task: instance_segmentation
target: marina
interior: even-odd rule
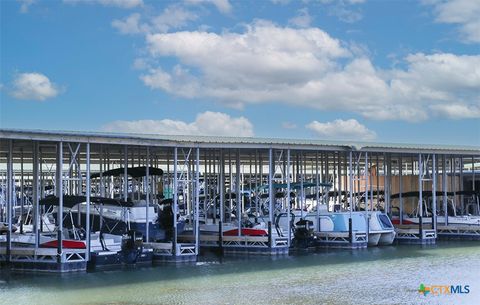
[[[0,130],[1,189],[0,208],[2,231],[0,238],[0,257],[4,268],[21,271],[74,272],[114,267],[197,262],[206,251],[237,256],[283,256],[299,252],[312,252],[331,249],[355,250],[401,244],[433,245],[440,239],[465,239],[475,243],[480,233],[479,196],[480,151],[479,147],[369,143],[358,143],[279,139],[174,136],[21,130]]]

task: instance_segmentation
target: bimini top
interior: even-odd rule
[[[320,187],[331,187],[332,185],[333,184],[329,183],[318,182],[318,184],[315,182],[307,182],[299,183],[301,182],[296,182],[294,183],[290,183],[290,189],[294,189],[294,190],[303,188]],[[288,184],[286,183],[273,183],[272,186],[273,189],[286,189],[288,188]],[[270,186],[267,184],[258,187],[259,191],[263,190],[267,190]]]
[[[118,206],[123,207],[132,207],[134,203],[115,199],[99,197],[90,197],[91,204],[105,204]],[[86,202],[86,196],[63,195],[63,206],[67,208],[71,208],[79,204]],[[44,198],[39,201],[40,205],[48,205],[59,206],[59,197],[51,195]]]
[[[147,167],[145,166],[141,166],[139,167],[131,167],[127,168],[127,175],[128,175],[134,178],[137,178],[146,176],[147,172]],[[102,173],[103,178],[104,177],[109,176],[120,176],[124,175],[125,171],[125,168],[121,167],[115,169],[109,170]],[[159,176],[163,175],[163,170],[159,168],[152,167],[148,167],[150,177],[151,176]],[[98,178],[100,177],[100,173],[95,173],[90,176],[92,178]]]
[[[417,191],[408,191],[410,192],[397,193],[390,196],[391,199],[395,199],[400,198],[400,194],[403,198],[419,198],[421,192]],[[447,196],[463,195],[468,196],[480,196],[480,191],[473,191],[467,190],[469,191],[458,191],[454,192],[450,191],[446,192]],[[433,192],[431,191],[422,191],[422,197],[426,198],[429,197],[433,197]],[[445,192],[441,191],[436,191],[435,194],[438,197],[442,197],[445,193]]]
[[[73,131],[56,131],[9,129],[0,129],[0,139],[9,139],[49,141],[83,142],[105,144],[174,147],[226,148],[281,149],[316,150],[380,152],[405,153],[424,153],[480,155],[479,139],[473,139],[473,144],[478,146],[425,144],[387,143],[382,143],[351,141],[336,141],[326,140],[304,139],[263,138],[245,137],[205,136],[170,135],[118,133]]]

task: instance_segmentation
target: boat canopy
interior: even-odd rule
[[[132,177],[137,178],[146,176],[146,172],[147,168],[146,166],[142,166],[138,167],[128,167],[127,170],[127,174]],[[125,170],[126,169],[122,167],[114,169],[110,170],[109,170],[102,173],[102,176],[120,176],[124,175]],[[149,173],[149,175],[154,176],[159,176],[163,175],[163,170],[159,168],[152,167],[148,167]],[[100,177],[100,173],[95,173],[90,176],[92,178],[98,178]]]
[[[320,182],[319,181],[318,186],[316,182],[305,182],[303,183],[297,182],[293,183],[290,183],[290,189],[297,189],[314,187],[320,186],[318,187],[330,187],[333,185],[330,183],[326,183]],[[287,183],[275,183],[271,186],[275,189],[287,189]],[[258,187],[258,190],[266,190],[270,187],[267,183],[266,185],[262,185]]]
[[[129,207],[133,206],[133,202],[127,202],[115,199],[100,197],[90,197],[91,204],[103,204],[114,205],[124,207]],[[63,206],[67,208],[71,208],[78,204],[86,202],[86,196],[63,195]],[[39,205],[48,205],[59,206],[59,197],[51,195],[44,198],[39,201]]]
[[[411,192],[406,192],[393,194],[389,197],[392,199],[400,198],[400,193],[402,196],[402,198],[409,198],[414,197],[418,198],[420,196],[420,192],[418,191],[409,191]],[[422,197],[431,197],[433,196],[433,192],[431,191],[422,191]],[[436,191],[436,196],[438,196],[440,197],[444,195],[444,192],[442,191]],[[447,196],[453,196],[454,194],[454,192],[447,192]],[[456,194],[459,195],[460,195],[458,191]]]
[[[446,192],[447,196],[451,197],[452,196],[462,196],[460,195],[469,196],[479,196],[480,198],[480,191],[474,190],[464,190],[466,191]],[[402,194],[402,198],[415,197],[419,198],[419,191],[413,191],[409,192],[405,192],[400,194]],[[422,193],[422,197],[431,197],[433,196],[433,192],[431,191],[423,191]],[[444,195],[444,191],[436,191],[436,196],[441,197]],[[392,199],[399,198],[400,193],[395,194],[392,194],[391,197]]]

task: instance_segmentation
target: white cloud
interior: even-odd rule
[[[364,3],[367,1],[365,0],[346,0],[347,3],[352,4],[359,4]]]
[[[284,5],[288,4],[291,0],[270,0],[270,2],[272,2],[274,4]]]
[[[29,100],[37,100],[42,101],[56,96],[59,94],[59,90],[56,85],[51,82],[48,77],[42,74],[38,73],[20,73],[14,78],[10,94],[14,97],[18,99]]]
[[[299,10],[296,16],[288,20],[289,23],[298,27],[303,28],[309,27],[313,19],[310,15],[307,8],[304,8]]]
[[[198,16],[194,13],[185,9],[180,6],[174,5],[165,8],[163,12],[159,15],[153,18],[151,21],[152,30],[162,32],[167,32],[171,28],[179,28],[183,27],[188,24],[188,22],[198,19]]]
[[[97,0],[99,3],[105,6],[110,6],[123,8],[127,9],[132,8],[143,5],[143,0]]]
[[[36,0],[16,0],[21,3],[20,10],[21,13],[27,13],[29,9],[30,6],[36,2]]]
[[[306,128],[314,131],[316,135],[322,138],[327,139],[350,140],[370,141],[376,139],[376,133],[365,126],[361,124],[355,119],[351,119],[345,120],[338,119],[331,122],[322,123],[317,121],[314,121],[305,126]]]
[[[134,13],[129,16],[123,20],[113,20],[112,22],[112,26],[117,29],[118,29],[120,33],[125,34],[137,34],[142,32],[142,27],[139,23],[141,16],[139,13]]]
[[[436,111],[439,115],[447,117],[453,119],[476,118],[480,118],[480,105],[474,106],[476,105],[453,104],[442,104],[438,105],[434,105],[431,107],[433,111]]]
[[[226,14],[226,13],[230,13],[232,10],[232,6],[228,0],[185,0],[186,3],[194,5],[211,4],[215,6],[220,12]]]
[[[329,15],[337,17],[341,21],[348,23],[353,23],[360,20],[364,17],[356,4],[361,4],[365,2],[365,0],[319,0],[320,3],[326,5],[326,8]]]
[[[287,129],[296,129],[297,127],[298,126],[294,123],[290,122],[283,122],[282,124],[282,128]]]
[[[151,77],[144,75],[142,78],[148,86],[160,88],[168,92],[185,96],[185,91],[192,97],[200,95],[212,97],[233,105],[268,101],[282,95],[293,86],[298,87],[306,83],[316,75],[330,70],[335,64],[331,59],[348,56],[349,52],[341,46],[339,41],[331,38],[328,34],[318,29],[300,29],[280,28],[270,24],[258,22],[252,26],[248,26],[246,32],[242,34],[228,32],[221,34],[202,32],[181,32],[162,34],[147,35],[147,47],[152,57],[175,56],[183,65],[175,67],[172,72],[157,69],[150,72]],[[199,70],[202,77],[192,74],[184,66]],[[167,78],[170,85],[167,89]]]
[[[143,6],[143,0],[63,0],[64,3],[73,4],[78,4],[76,3],[84,4],[82,3],[89,4],[93,4],[97,3],[103,5],[103,6],[116,7],[126,9],[131,9],[136,7]]]
[[[335,5],[329,9],[329,14],[335,16],[341,21],[348,23],[353,23],[358,21],[362,19],[363,17],[362,13],[360,11],[349,8],[344,5]]]
[[[149,18],[143,23],[139,23],[142,16],[138,13],[134,13],[122,20],[116,19],[112,21],[112,26],[117,29],[120,33],[125,34],[154,33],[158,32],[163,33],[167,32],[171,29],[178,29],[184,27],[190,22],[198,19],[198,15],[178,5],[169,5],[160,14]]]
[[[480,56],[460,56],[452,54],[439,54],[427,55],[420,53],[408,55],[405,60],[408,65],[407,70],[392,70],[388,78],[390,85],[390,93],[392,101],[397,106],[402,105],[404,109],[418,109],[417,114],[419,114],[421,119],[427,118],[430,109],[444,109],[446,105],[463,105],[468,108],[475,108],[480,106],[480,63]],[[442,111],[437,111],[436,115],[445,115],[449,118],[448,112]],[[395,111],[391,111],[390,115],[395,117]],[[464,117],[467,118],[472,117],[469,115]]]
[[[404,69],[381,70],[375,67],[368,58],[355,50],[355,46],[345,45],[318,28],[297,29],[282,27],[263,21],[256,21],[240,33],[224,32],[220,34],[208,32],[190,31],[150,34],[146,36],[147,47],[152,61],[162,57],[176,58],[178,62],[171,70],[153,65],[140,77],[150,88],[189,98],[208,98],[217,100],[233,107],[241,107],[246,104],[278,102],[298,106],[324,110],[338,110],[354,112],[373,119],[419,121],[427,119],[433,115],[446,115],[441,111],[432,111],[435,105],[460,104],[470,108],[480,106],[480,55],[428,54],[418,53],[409,55],[403,59]]]
[[[150,65],[147,58],[136,58],[133,63],[132,67],[137,70],[144,70],[150,67]]]
[[[254,135],[252,123],[244,117],[233,117],[224,113],[206,111],[197,115],[195,121],[189,123],[182,121],[166,119],[160,120],[115,121],[107,124],[102,127],[102,131],[115,132],[120,132],[148,134],[177,135],[207,135],[228,136],[251,137]]]
[[[434,12],[436,16],[436,21],[440,23],[455,24],[459,25],[459,30],[464,41],[472,43],[480,43],[480,1],[476,0],[431,0],[423,2],[434,6]]]

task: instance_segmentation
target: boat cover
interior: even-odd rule
[[[142,166],[138,167],[131,167],[127,168],[127,174],[133,178],[137,178],[146,176],[146,171],[147,167],[145,166]],[[102,176],[120,176],[124,175],[124,169],[125,168],[122,167],[110,170],[109,170],[102,173]],[[149,171],[149,175],[154,176],[159,176],[163,175],[163,170],[159,168],[152,167],[148,167]],[[95,173],[90,176],[92,178],[98,178],[100,177],[100,173]]]
[[[127,202],[116,199],[107,198],[99,197],[90,197],[91,204],[104,204],[120,206],[125,207],[129,207],[133,206],[133,202]],[[63,207],[71,208],[76,205],[81,203],[86,202],[86,196],[63,195]],[[51,195],[44,198],[39,201],[40,205],[48,205],[59,206],[59,197]]]

